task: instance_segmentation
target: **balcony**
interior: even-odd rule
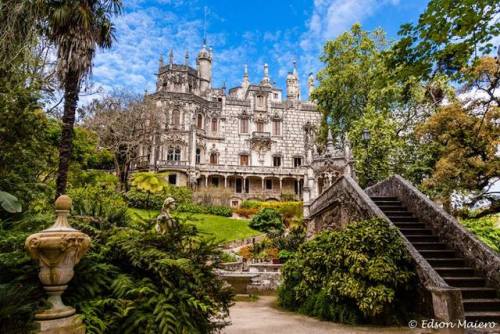
[[[251,175],[274,176],[291,176],[289,177],[303,176],[305,173],[305,167],[298,167],[294,168],[290,167],[257,166],[226,165],[217,165],[206,164],[202,165],[197,165],[197,167],[201,172],[218,173],[222,173],[242,175]]]
[[[263,139],[270,138],[271,136],[270,132],[265,132],[256,131],[252,132],[252,139],[254,138],[259,139]]]

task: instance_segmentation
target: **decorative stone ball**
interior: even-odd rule
[[[69,211],[72,205],[72,201],[70,197],[66,195],[62,195],[58,197],[55,202],[55,209],[58,210],[67,210]]]

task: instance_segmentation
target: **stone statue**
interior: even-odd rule
[[[175,200],[171,197],[167,197],[164,202],[161,209],[160,214],[156,219],[155,230],[160,234],[165,234],[169,228],[173,227],[176,223],[175,219],[170,215],[170,209],[175,209]]]

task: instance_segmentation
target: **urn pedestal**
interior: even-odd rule
[[[37,333],[52,334],[81,334],[85,333],[85,328],[73,307],[64,305],[61,296],[67,287],[68,282],[74,277],[73,269],[90,246],[90,238],[85,234],[71,227],[67,219],[71,205],[71,200],[67,195],[62,195],[56,200],[55,205],[57,217],[53,226],[38,233],[30,235],[26,240],[25,246],[33,259],[37,260],[40,266],[39,278],[48,296],[48,301],[52,308],[36,312],[35,317],[38,327]]]

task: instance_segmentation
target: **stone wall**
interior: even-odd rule
[[[308,236],[312,237],[314,233],[331,228],[340,228],[349,223],[365,219],[376,218],[384,220],[391,226],[395,227],[387,217],[350,176],[341,176],[326,190],[310,204],[310,215],[306,219],[308,226]],[[455,321],[464,319],[464,314],[460,290],[449,286],[420,254],[401,232],[397,230],[414,263],[419,280],[419,300],[414,302],[418,304],[417,308],[422,311],[425,316],[427,312],[440,321]],[[368,192],[373,196],[376,192]]]
[[[402,177],[396,175],[367,189],[366,192],[372,196],[395,196],[415,215],[422,221],[428,225],[440,238],[456,251],[468,260],[469,264],[477,271],[484,274],[491,286],[500,289],[500,256],[482,243],[478,239],[451,216],[433,202]]]

